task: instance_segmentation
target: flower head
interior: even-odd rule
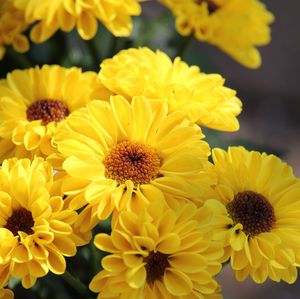
[[[269,26],[273,21],[274,17],[259,0],[246,0],[242,1],[238,0],[161,0],[159,1],[171,9],[176,18],[176,27],[179,33],[183,35],[188,35],[193,34],[199,41],[205,41],[218,47],[227,53],[240,63],[249,68],[256,68],[260,66],[261,62],[260,54],[256,47],[265,45],[270,42],[270,30]]]
[[[36,158],[31,162],[27,159],[18,160],[14,159],[4,160],[0,173],[0,286],[5,286],[9,278],[13,276],[21,279],[24,287],[29,288],[35,284],[37,278],[44,276],[50,271],[56,274],[60,274],[64,273],[66,266],[64,256],[73,256],[76,252],[76,247],[73,238],[73,230],[71,225],[76,221],[77,213],[70,209],[64,208],[64,203],[61,197],[52,195],[53,181],[53,170],[49,163],[40,158]]]
[[[56,130],[57,124],[67,118],[70,113],[79,108],[84,106],[89,101],[95,98],[105,99],[105,89],[101,85],[95,73],[89,72],[82,73],[80,69],[76,68],[67,69],[59,66],[50,66],[46,65],[41,68],[38,67],[25,70],[16,70],[8,74],[6,79],[1,81],[0,88],[0,161],[15,156],[19,158],[30,158],[36,155],[46,157],[57,152],[52,142],[52,137]]]
[[[122,95],[129,100],[134,96],[144,95],[150,99],[155,99],[168,103],[169,111],[181,111],[192,121],[204,126],[219,130],[228,131],[233,131],[238,130],[239,124],[236,117],[241,111],[241,101],[235,96],[237,92],[224,86],[224,80],[220,75],[214,74],[207,75],[201,72],[197,66],[189,66],[178,57],[172,62],[168,56],[160,51],[154,52],[147,48],[133,49],[123,50],[112,58],[104,60],[101,64],[99,76],[103,84],[113,93]]]
[[[98,25],[98,21],[102,22],[115,36],[127,36],[131,33],[132,27],[131,17],[141,13],[141,9],[139,4],[140,0],[120,0],[116,1],[106,0],[80,1],[82,0],[60,0],[56,1],[48,0],[44,0],[41,2],[33,0],[13,0],[17,8],[24,11],[26,22],[31,24],[35,24],[31,32],[31,39],[35,42],[43,42],[53,35],[56,31],[60,29],[66,32],[71,31],[75,26],[82,39],[92,39],[96,34]]]
[[[65,122],[60,125],[55,137],[58,148],[65,158],[63,166],[68,175],[63,181],[62,186],[65,193],[72,197],[69,204],[76,209],[88,204],[80,214],[79,223],[80,230],[89,230],[102,219],[107,219],[113,210],[120,211],[124,209],[139,212],[146,206],[156,201],[166,201],[172,206],[182,200],[194,200],[202,193],[200,178],[210,153],[208,144],[200,139],[204,137],[199,127],[189,122],[180,112],[168,113],[167,105],[163,103],[153,103],[144,97],[133,97],[131,104],[121,96],[112,96],[110,103],[103,101],[92,101],[84,108],[73,113]],[[195,188],[195,182],[199,183]]]
[[[250,152],[241,147],[230,147],[227,153],[219,149],[213,149],[214,168],[218,178],[218,182],[215,188],[215,198],[219,199],[219,203],[210,202],[211,209],[220,213],[218,217],[219,227],[218,238],[225,240],[226,253],[231,260],[231,265],[238,280],[244,280],[249,274],[257,284],[264,282],[268,277],[275,281],[283,280],[289,283],[293,283],[297,276],[296,266],[298,266],[300,261],[299,251],[300,243],[300,182],[294,176],[289,166],[273,155],[261,154],[255,151]]]
[[[214,214],[205,208],[197,209],[193,204],[186,204],[177,211],[166,209],[159,205],[154,205],[145,212],[138,215],[132,212],[122,211],[113,227],[111,235],[101,234],[96,235],[94,243],[98,249],[111,253],[102,259],[103,270],[94,277],[90,284],[90,289],[95,292],[100,292],[98,298],[108,297],[113,298],[143,298],[147,299],[154,298],[189,298],[198,299],[207,298],[216,292],[218,286],[213,277],[221,270],[221,265],[219,260],[223,253],[223,249],[221,243],[210,241],[213,234],[213,226],[210,221]]]
[[[0,4],[0,61],[4,55],[6,50],[6,46],[12,45],[15,50],[19,52],[23,53],[29,50],[29,42],[26,36],[23,34],[29,25],[25,22],[24,13],[13,6],[12,0],[2,0]]]

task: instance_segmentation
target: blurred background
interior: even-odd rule
[[[51,64],[55,63],[67,66],[79,66],[86,70],[98,70],[100,61],[105,58],[123,48],[147,45],[153,49],[160,48],[174,58],[176,53],[175,48],[182,47],[184,54],[184,60],[191,64],[199,65],[202,71],[209,73],[220,73],[226,80],[226,85],[238,91],[238,96],[242,99],[244,107],[240,118],[240,130],[235,133],[224,133],[205,130],[211,145],[225,148],[229,145],[244,145],[249,149],[255,149],[277,154],[283,159],[293,166],[296,175],[300,176],[300,57],[300,31],[299,18],[300,4],[298,0],[277,1],[273,0],[262,0],[275,15],[276,20],[272,27],[272,41],[270,45],[260,48],[263,64],[258,70],[250,70],[240,65],[224,53],[213,46],[193,40],[188,48],[184,48],[184,43],[181,38],[175,31],[173,16],[153,1],[144,3],[143,18],[135,18],[134,32],[130,38],[114,39],[104,27],[100,27],[95,39],[89,42],[82,41],[75,32],[68,34],[58,32],[55,36],[45,43],[40,45],[33,45],[26,57],[10,51],[5,59],[0,62],[0,78],[5,77],[6,73],[17,67],[23,68],[38,64],[41,65],[45,63]],[[252,298],[277,299],[295,299],[300,298],[300,279],[293,285],[281,283],[268,282],[262,285],[257,285],[249,280],[242,283],[236,282],[230,268],[226,266],[218,278],[222,286],[225,299],[248,299]]]

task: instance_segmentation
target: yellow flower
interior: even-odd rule
[[[5,47],[11,45],[13,46],[14,50],[23,53],[29,50],[29,42],[27,37],[22,33],[27,29],[28,25],[25,21],[23,12],[15,8],[12,3],[12,0],[1,0],[0,7],[0,60],[2,59],[6,51]]]
[[[5,289],[1,288],[0,291],[0,299],[12,299],[14,298],[14,294],[13,291],[12,291],[9,289]]]
[[[218,176],[218,182],[215,189],[215,197],[220,203],[210,202],[205,204],[218,214],[219,225],[217,238],[225,240],[225,250],[231,261],[231,265],[238,281],[244,280],[249,274],[256,283],[263,283],[268,277],[275,281],[283,280],[289,283],[293,283],[297,276],[296,266],[300,265],[300,182],[294,176],[290,167],[275,156],[264,154],[254,151],[250,152],[241,147],[230,147],[227,153],[219,149],[213,149],[213,158],[216,172]]]
[[[144,206],[156,201],[162,201],[166,200],[171,207],[181,200],[192,200],[201,194],[201,181],[198,182],[210,153],[208,144],[200,139],[204,137],[199,127],[191,123],[179,112],[168,114],[167,106],[162,103],[154,104],[144,97],[133,97],[131,104],[121,96],[112,96],[110,103],[103,101],[93,101],[88,103],[87,107],[74,112],[66,121],[60,125],[54,138],[59,150],[66,158],[63,167],[68,174],[62,184],[64,192],[73,197],[70,201],[70,206],[75,209],[88,205],[80,214],[78,226],[81,231],[86,231],[94,227],[100,220],[108,218],[114,209],[120,211],[124,209],[138,212],[143,210]]]
[[[131,16],[135,16],[141,14],[141,8],[139,4],[140,0],[120,0],[116,1],[106,0],[92,0],[87,1],[77,0],[43,0],[42,2],[34,0],[13,0],[16,7],[24,11],[27,22],[31,24],[37,23],[33,28],[30,36],[33,41],[39,43],[44,41],[53,35],[56,31],[60,29],[66,32],[71,31],[75,26],[79,34],[84,40],[92,39],[96,34],[98,25],[97,21],[101,21],[106,27],[110,31],[116,36],[127,36],[131,33],[132,27]]]
[[[0,162],[9,157],[27,158],[31,158],[35,155],[46,157],[53,153],[56,153],[56,149],[52,142],[52,137],[57,128],[56,123],[61,121],[67,117],[72,111],[84,106],[89,101],[95,98],[106,98],[105,92],[102,89],[96,74],[91,72],[82,73],[80,69],[76,68],[67,69],[59,66],[50,66],[46,65],[41,68],[38,67],[25,70],[16,70],[8,74],[6,79],[0,82]]]
[[[204,208],[197,209],[193,204],[186,204],[176,212],[158,205],[153,205],[148,211],[138,215],[128,211],[121,212],[113,229],[111,235],[101,233],[96,235],[94,243],[98,249],[111,253],[101,260],[103,269],[91,280],[90,289],[95,292],[100,292],[97,298],[143,298],[147,299],[156,298],[174,299],[179,298],[201,299],[206,298],[219,298],[217,297],[209,297],[217,291],[218,285],[213,276],[217,274],[222,268],[219,260],[223,253],[222,243],[211,241],[213,234],[213,226],[210,222],[213,213]]]
[[[32,287],[35,283],[37,278],[44,276],[50,271],[56,274],[61,274],[65,272],[66,264],[64,256],[74,256],[76,252],[76,248],[73,238],[73,230],[71,225],[76,221],[77,215],[73,210],[64,208],[64,204],[63,199],[59,196],[52,196],[51,191],[53,184],[53,170],[49,163],[40,158],[36,158],[31,162],[27,159],[20,160],[14,159],[5,160],[0,171],[0,287],[6,285],[10,276],[21,278],[23,287],[28,288]]]
[[[270,41],[270,25],[274,19],[273,15],[265,8],[265,5],[258,0],[193,0],[161,0],[159,1],[171,9],[176,18],[176,28],[179,33],[186,36],[192,34],[200,41],[205,41],[220,48],[240,63],[249,68],[258,68],[261,64],[261,57],[259,52],[256,47],[267,45]]]
[[[178,57],[172,62],[170,58],[164,53],[160,51],[153,52],[147,48],[123,50],[111,59],[107,59],[102,62],[99,76],[103,84],[113,93],[122,95],[130,100],[132,96],[136,96],[143,95],[151,99],[157,99],[161,101],[167,101],[170,112],[180,110],[188,116],[190,120],[204,126],[219,130],[228,131],[235,131],[239,129],[239,124],[236,117],[241,111],[241,101],[235,96],[237,92],[224,86],[224,80],[219,74],[206,74],[201,72],[197,66],[189,66]]]

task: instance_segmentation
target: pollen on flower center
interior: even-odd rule
[[[264,232],[267,232],[271,230],[275,222],[275,217],[274,210],[272,206],[268,200],[262,195],[252,191],[246,191],[235,194],[234,200],[227,204],[227,210],[233,220],[234,223],[241,223],[243,226],[243,231],[247,234],[254,236]]]
[[[205,2],[207,3],[207,5],[209,13],[210,14],[214,13],[219,7],[213,0],[196,0],[196,3],[200,5],[201,4]]]
[[[57,100],[46,99],[42,99],[35,102],[29,106],[26,112],[27,116],[27,119],[30,121],[38,120],[42,120],[42,125],[46,125],[51,122],[59,122],[69,115],[69,110],[67,106],[63,101]]]
[[[32,228],[34,225],[34,221],[32,215],[32,213],[24,208],[20,208],[18,209],[13,211],[12,215],[8,218],[5,226],[4,227],[12,232],[14,236],[18,236],[18,231],[21,231],[27,233],[28,235],[33,234],[33,232]]]
[[[120,183],[123,183],[127,180],[132,180],[136,184],[145,184],[150,182],[150,181],[158,176],[160,165],[160,159],[156,152],[149,146],[139,142],[127,141],[123,141],[110,150],[104,159],[103,163],[105,167],[105,176],[112,179],[116,180]]]
[[[161,253],[162,252],[153,252],[153,251],[149,253],[149,254],[144,260],[145,264],[146,263],[145,267],[146,271],[146,279],[148,284],[151,285],[157,280],[160,280],[163,276],[165,272],[166,268],[170,266],[168,259],[169,255]]]

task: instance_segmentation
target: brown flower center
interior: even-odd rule
[[[64,102],[59,100],[43,99],[44,100],[39,100],[35,102],[29,106],[26,112],[27,116],[27,119],[30,121],[38,120],[42,120],[42,125],[46,125],[51,122],[59,122],[65,118],[69,115],[69,110],[67,106]]]
[[[105,176],[112,179],[116,180],[120,183],[123,183],[127,180],[132,180],[136,184],[142,184],[149,183],[150,181],[158,176],[160,165],[160,159],[156,152],[149,146],[139,142],[127,141],[123,141],[110,150],[105,157],[103,163],[105,167]]]
[[[249,191],[245,191],[236,194],[234,198],[231,202],[227,204],[227,210],[235,224],[240,223],[243,225],[243,231],[247,234],[254,236],[264,232],[267,232],[271,230],[275,222],[275,216],[273,207],[267,199],[262,195],[255,192]]]
[[[21,231],[27,233],[28,235],[33,234],[33,232],[32,228],[34,225],[34,221],[31,212],[27,210],[24,208],[20,208],[18,209],[13,211],[12,215],[8,218],[5,226],[4,227],[12,232],[14,236],[18,236],[18,231]]]
[[[205,3],[207,3],[207,5],[209,13],[210,14],[214,13],[217,9],[218,11],[219,6],[212,0],[196,0],[196,3],[200,5],[200,4]]]
[[[144,260],[145,264],[146,263],[145,267],[146,271],[146,279],[148,284],[151,285],[157,280],[160,280],[163,276],[165,272],[166,268],[170,266],[168,259],[169,255],[158,252],[153,252],[153,251],[149,253],[149,254]]]

